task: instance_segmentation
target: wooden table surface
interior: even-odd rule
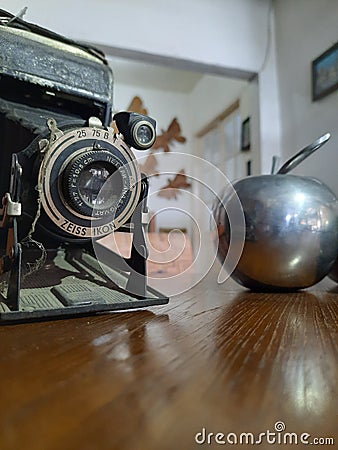
[[[275,432],[275,422],[283,421],[287,432],[310,433],[309,443],[315,437],[333,437],[337,440],[337,307],[338,289],[332,281],[325,281],[306,291],[289,294],[259,294],[246,291],[231,281],[216,285],[215,273],[211,272],[205,279],[191,290],[172,299],[168,305],[144,311],[106,314],[100,316],[0,327],[1,370],[0,393],[0,450],[44,450],[165,449],[220,448],[216,443],[199,445],[195,441],[195,435],[204,429],[209,433],[246,433]],[[273,447],[263,440],[262,449]],[[278,445],[279,448],[295,448],[294,445]]]

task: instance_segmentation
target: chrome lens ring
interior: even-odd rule
[[[147,149],[151,147],[155,141],[156,137],[156,132],[154,127],[149,121],[145,120],[140,120],[133,125],[132,132],[132,136],[137,146],[143,149]],[[140,137],[139,133],[142,128],[145,129],[149,129],[151,134],[151,138],[148,139],[147,142],[142,142],[142,140]]]

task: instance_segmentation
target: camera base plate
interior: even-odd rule
[[[110,280],[105,276],[96,259],[87,252],[79,252],[77,248],[70,256],[71,248],[65,252],[62,248],[54,251],[49,250],[44,268],[30,275],[23,279],[20,294],[19,310],[13,312],[7,307],[5,297],[0,294],[0,324],[75,317],[107,312],[128,310],[149,307],[168,303],[169,299],[150,287],[146,285],[146,295],[141,297],[132,294],[125,290],[127,283],[127,277],[122,273],[109,268]],[[32,253],[31,257],[37,257]]]

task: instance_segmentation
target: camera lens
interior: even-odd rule
[[[153,133],[151,129],[148,125],[141,125],[137,130],[136,136],[138,140],[141,144],[145,144],[147,145],[152,139]]]
[[[78,190],[80,197],[86,205],[92,208],[101,209],[105,209],[110,207],[120,198],[123,185],[121,175],[115,171],[115,174],[112,178],[111,182],[106,183],[108,179],[112,174],[112,167],[106,167],[105,165],[98,163],[92,163],[85,168],[81,173],[78,180]]]
[[[123,195],[123,179],[121,173],[113,162],[112,154],[102,149],[102,151],[97,151],[81,152],[81,154],[71,159],[66,166],[62,180],[62,190],[69,206],[75,211],[85,216],[91,216],[94,209],[99,214],[104,214],[113,208],[117,207],[118,203]]]
[[[156,136],[155,130],[151,123],[147,121],[143,120],[142,121],[136,122],[133,128],[133,137],[136,144],[139,148],[144,149],[148,148],[152,145],[155,140]]]

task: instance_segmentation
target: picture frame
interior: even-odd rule
[[[337,42],[312,62],[312,101],[315,101],[325,97],[331,93],[338,89],[338,42]]]
[[[246,151],[250,150],[251,145],[250,128],[250,117],[249,117],[242,122],[241,131],[241,149],[242,151]]]
[[[247,160],[246,163],[246,176],[251,176],[252,174],[252,162],[251,160]]]

